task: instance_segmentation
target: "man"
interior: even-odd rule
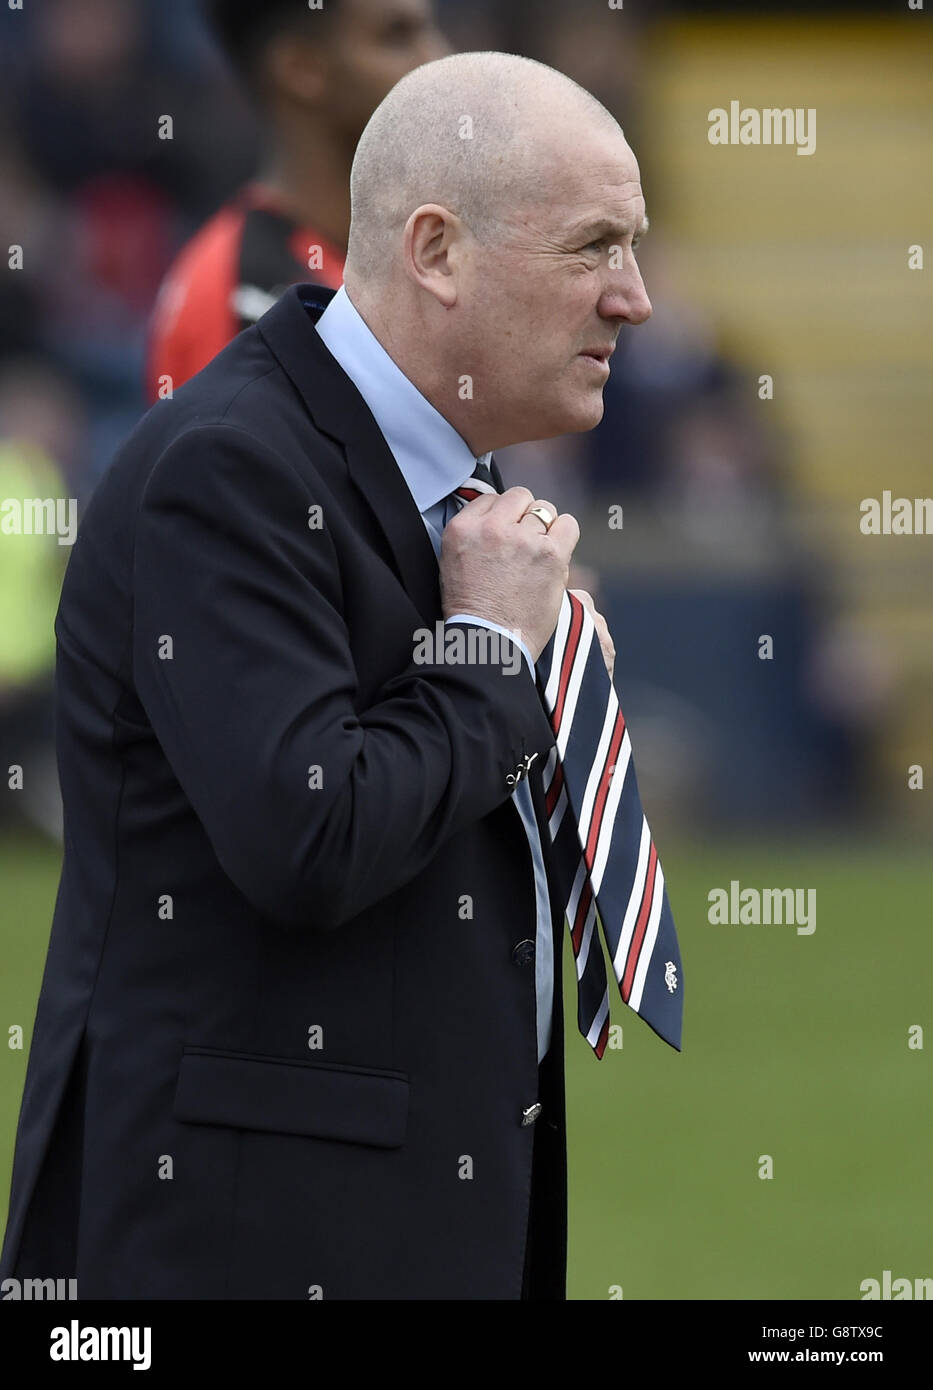
[[[410,70],[449,51],[433,19],[430,0],[329,0],[314,10],[303,0],[204,0],[207,18],[261,121],[266,150],[263,170],[232,202],[218,211],[182,250],[163,282],[150,325],[146,388],[150,402],[181,385],[210,360],[237,333],[260,317],[288,285],[305,279],[336,288],[341,284],[350,217],[349,174],[356,143],[372,111],[396,82]]]
[[[608,356],[622,326],[643,323],[651,310],[632,250],[646,223],[637,163],[614,119],[586,93],[554,70],[508,54],[448,56],[403,78],[373,115],[355,157],[345,291],[299,285],[135,430],[93,496],[71,557],[57,623],[61,768],[66,820],[65,861],[19,1123],[4,1271],[77,1277],[80,1297],[564,1299],[566,1196],[560,957],[565,899],[555,884],[542,770],[556,739],[532,673],[569,601],[564,589],[579,526],[524,486],[500,492],[491,450],[513,442],[592,427],[600,419]],[[498,640],[500,660],[446,661],[441,636]],[[606,687],[614,650],[603,619],[595,615],[594,668]],[[644,952],[635,992],[667,997]],[[608,1024],[608,993],[586,1036],[600,1056]],[[651,876],[644,907],[657,931],[663,882]],[[676,989],[676,953],[664,965],[667,992]]]

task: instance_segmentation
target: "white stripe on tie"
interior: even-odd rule
[[[628,1002],[630,1006],[637,1011],[640,1006],[643,990],[657,935],[663,900],[664,877],[659,858],[656,861],[656,872],[652,904],[648,923]]]
[[[631,893],[623,922],[622,930],[613,962],[613,967],[617,978],[622,978],[626,959],[642,902],[650,850],[651,836],[644,814],[638,859]]]
[[[610,780],[599,838],[595,855],[591,879],[595,892],[599,892],[615,829],[615,816],[622,793],[631,757],[631,743],[626,726],[614,771]]]

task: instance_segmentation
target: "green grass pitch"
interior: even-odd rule
[[[931,1025],[933,862],[918,850],[866,843],[734,843],[662,845],[662,858],[681,945],[686,996],[683,1054],[666,1046],[615,997],[612,1022],[622,1025],[622,1044],[598,1062],[576,1030],[571,954],[566,941],[564,956],[570,1181],[569,1298],[579,1299],[721,1299],[859,1299],[863,1279],[933,1277],[933,1218],[928,1194],[932,1123],[929,1048],[908,1048],[910,1027]],[[0,843],[0,1036],[19,1023],[26,1034],[22,1052],[4,1045],[0,1065],[0,1221],[5,1219],[13,1141],[29,1041],[58,879],[59,851],[39,840],[18,838]],[[709,891],[735,879],[745,886],[815,889],[817,926],[809,937],[786,925],[711,925],[707,919]],[[772,1158],[773,1177],[758,1176],[764,1155]]]

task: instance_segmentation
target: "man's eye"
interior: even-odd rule
[[[605,243],[605,238],[599,239],[589,243],[582,249],[586,250],[592,250],[601,251]]]

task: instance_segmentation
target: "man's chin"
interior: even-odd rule
[[[570,419],[561,433],[573,433],[586,432],[593,429],[601,422],[604,412],[604,403],[601,389],[591,397],[577,404]]]
[[[552,407],[551,411],[539,410],[531,421],[527,422],[526,430],[518,442],[527,443],[559,437],[568,434],[587,432],[600,423],[605,410],[601,392],[591,398],[570,403],[564,408],[556,410]],[[500,443],[499,448],[506,447]]]

